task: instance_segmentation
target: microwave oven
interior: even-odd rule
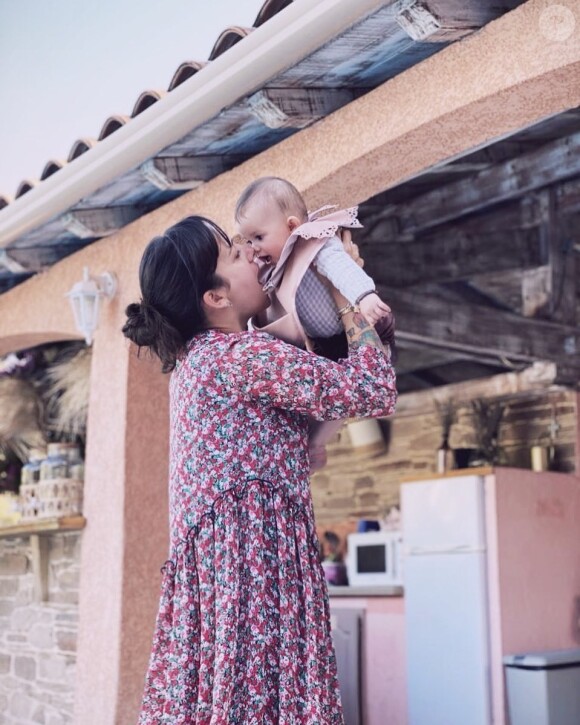
[[[347,538],[347,568],[348,582],[350,586],[380,586],[391,585],[402,586],[403,582],[402,564],[403,560],[402,531],[373,531],[375,532],[355,533],[349,534]]]

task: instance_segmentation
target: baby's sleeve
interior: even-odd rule
[[[362,295],[375,290],[375,284],[373,280],[349,255],[345,250],[339,238],[334,235],[321,249],[314,260],[314,264],[319,273],[328,279],[351,304],[355,304]]]

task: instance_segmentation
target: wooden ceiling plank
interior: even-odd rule
[[[475,398],[511,398],[527,395],[531,392],[549,389],[556,384],[557,376],[557,368],[554,363],[546,362],[536,362],[522,371],[503,373],[478,380],[472,380],[439,387],[426,391],[413,392],[400,395],[397,404],[396,416],[400,417],[433,412],[437,412],[439,406],[447,404],[467,403]]]
[[[545,145],[538,149],[485,170],[471,178],[468,183],[462,180],[428,192],[407,203],[392,207],[392,215],[398,216],[401,232],[414,235],[423,230],[428,229],[496,204],[513,199],[580,174],[580,132],[573,135]]]
[[[568,216],[574,214],[580,213],[580,179],[575,179],[559,185],[555,190],[556,200],[556,209],[560,214]]]
[[[568,225],[569,220],[562,217],[557,208],[557,199],[553,189],[545,189],[537,195],[542,217],[542,222],[539,229],[540,239],[545,265],[534,274],[529,274],[524,277],[522,283],[523,315],[528,316],[536,316],[560,322],[572,326],[576,325],[576,258],[573,247],[573,231]]]
[[[580,367],[580,332],[576,328],[542,320],[525,318],[511,313],[471,304],[460,305],[440,299],[432,294],[425,295],[405,290],[395,290],[378,286],[379,293],[392,307],[396,315],[398,333],[401,338],[454,350],[478,353],[488,356],[496,355],[500,358],[516,361],[532,362],[538,360],[547,360],[561,363],[567,367]]]
[[[403,242],[387,244],[375,243],[361,245],[361,251],[367,270],[378,283],[390,287],[405,287],[433,282],[439,283],[467,279],[478,274],[535,268],[542,264],[539,228],[519,231],[509,230],[492,233],[476,235],[459,230],[452,234],[441,235],[441,238],[407,243]]]

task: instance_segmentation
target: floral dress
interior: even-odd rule
[[[342,363],[334,363],[258,332],[226,333],[210,330],[195,337],[171,377],[170,515],[170,558],[163,567],[162,593],[139,725],[331,725],[343,723],[329,618],[327,591],[318,551],[309,483],[308,433],[310,417],[318,420],[389,415],[394,409],[396,394],[393,370],[386,356],[371,346],[362,346]]]

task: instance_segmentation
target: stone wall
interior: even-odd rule
[[[35,602],[29,537],[0,539],[0,722],[4,725],[70,725],[73,721],[73,714],[78,616],[78,590],[80,547],[80,533],[50,534],[49,541],[49,594],[47,602]]]
[[[436,471],[436,452],[441,442],[441,422],[432,406],[421,413],[399,415],[380,421],[386,443],[386,451],[380,455],[372,457],[357,454],[350,444],[347,429],[343,429],[337,442],[328,447],[329,458],[327,467],[313,476],[312,485],[315,512],[319,530],[329,527],[341,534],[354,529],[359,518],[376,518],[384,516],[390,507],[399,503],[400,481]],[[530,447],[546,440],[551,422],[555,421],[558,426],[554,460],[551,469],[571,473],[575,470],[575,449],[577,430],[576,392],[569,390],[559,389],[504,401],[507,405],[499,432],[499,443],[502,455],[500,465],[530,468]],[[457,419],[451,429],[450,444],[452,448],[475,446],[473,423],[469,404],[462,404],[457,411]]]

